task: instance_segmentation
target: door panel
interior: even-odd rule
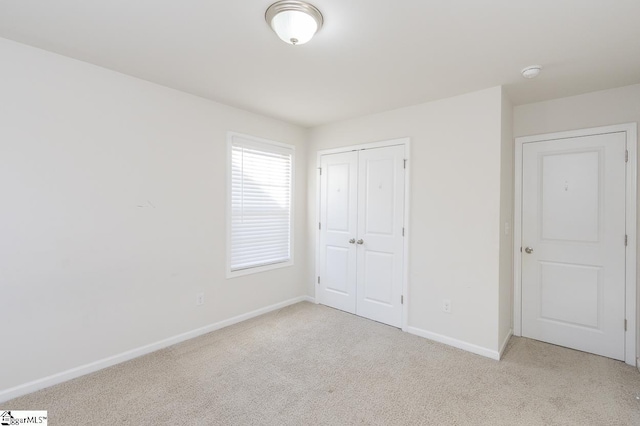
[[[350,293],[349,283],[350,275],[349,260],[350,262],[349,248],[330,246],[327,245],[325,249],[326,257],[326,264],[331,266],[325,269],[325,282],[324,286],[326,291],[339,293],[348,297]]]
[[[541,307],[540,318],[551,321],[592,328],[598,328],[598,319],[602,310],[602,297],[601,293],[602,287],[601,273],[602,268],[597,267],[568,264],[562,264],[547,262],[540,262],[541,270]]]
[[[326,164],[323,168],[326,172],[326,193],[327,195],[326,206],[331,207],[326,209],[326,216],[324,222],[328,231],[337,232],[350,232],[351,219],[349,212],[351,205],[350,198],[355,199],[355,193],[352,193],[349,189],[355,182],[351,175],[355,170],[355,165],[348,163],[339,163],[337,164]]]
[[[363,218],[366,222],[364,228],[366,233],[370,235],[374,234],[388,236],[393,235],[396,216],[394,211],[396,207],[394,203],[395,199],[395,184],[396,158],[392,154],[387,158],[366,158],[371,156],[372,152],[364,151],[363,156],[367,160],[361,160],[359,164],[365,168],[365,179],[361,182],[365,183]],[[375,151],[376,156],[384,155],[384,152]]]
[[[404,219],[404,146],[393,146],[389,147],[363,150],[359,152],[358,169],[358,238],[362,240],[357,252],[357,306],[356,310],[358,315],[398,327],[401,327],[402,313],[401,297],[402,293],[403,250],[404,250],[402,231]]]
[[[542,180],[541,225],[541,232],[543,240],[597,242],[599,237],[600,191],[602,187],[600,168],[600,160],[603,154],[602,149],[595,149],[587,152],[570,152],[546,155],[541,156],[540,175]],[[562,217],[572,217],[571,221],[563,220]]]
[[[325,155],[321,157],[322,174],[321,179],[321,190],[320,213],[322,228],[320,232],[320,252],[319,266],[321,279],[319,284],[317,295],[320,303],[352,313],[356,313],[356,244],[348,242],[356,237],[357,207],[357,151],[337,154]]]
[[[624,360],[625,277],[625,161],[626,133],[606,134],[523,144],[522,245],[533,249],[532,253],[522,252],[522,335],[528,337],[617,359]]]
[[[366,302],[380,303],[386,306],[393,306],[393,292],[392,286],[388,284],[393,282],[394,257],[392,253],[381,253],[370,250],[365,250],[364,259],[365,264],[363,269],[365,273],[364,281],[366,284],[364,288],[365,293],[363,297]]]

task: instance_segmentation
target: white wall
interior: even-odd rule
[[[501,128],[502,88],[496,87],[478,92],[314,128],[310,131],[309,160],[309,194],[315,194],[317,185],[316,158],[318,150],[403,137],[411,137],[411,185],[409,293],[406,300],[409,305],[409,325],[414,332],[485,354],[496,355],[499,347],[499,264],[501,208]],[[315,243],[317,223],[314,215],[310,215],[308,238]],[[442,311],[442,299],[451,299],[453,311],[449,314]],[[312,266],[307,281],[310,294],[315,294]],[[309,196],[309,212],[316,212],[316,199]],[[315,263],[315,253],[309,253],[310,266]]]
[[[1,312],[0,391],[263,307],[306,294],[306,262],[306,129],[239,110],[37,49],[0,39],[0,245],[0,288]],[[226,132],[230,130],[296,145],[296,250],[294,267],[225,280],[225,212]],[[205,292],[205,305],[195,307],[197,292]]]
[[[625,123],[640,122],[640,84],[589,93],[587,94],[514,107],[514,136],[516,137],[556,132]],[[640,335],[637,339],[638,347],[637,353],[640,353]],[[640,330],[640,323],[637,318],[637,330]],[[640,231],[640,219],[636,228]],[[636,306],[640,308],[640,299]]]
[[[594,92],[582,95],[523,105],[514,107],[514,137],[548,133],[632,122],[638,122],[640,118],[640,84]]]
[[[502,349],[512,331],[513,321],[512,315],[513,299],[513,230],[514,180],[514,144],[512,122],[513,124],[513,107],[503,90],[502,99],[501,138],[501,177],[500,190],[501,194],[500,211],[500,220],[501,232],[500,241],[499,310],[500,314],[498,339]]]

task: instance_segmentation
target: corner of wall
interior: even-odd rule
[[[501,96],[501,160],[500,183],[500,254],[499,297],[499,317],[498,342],[505,342],[511,332],[513,320],[513,279],[513,237],[512,233],[513,225],[514,177],[513,107],[503,86]]]

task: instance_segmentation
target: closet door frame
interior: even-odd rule
[[[407,331],[408,313],[409,302],[410,298],[408,280],[409,261],[410,255],[409,251],[411,234],[410,229],[410,169],[411,165],[410,156],[410,137],[367,143],[351,145],[332,149],[320,150],[317,153],[316,166],[316,197],[315,220],[314,225],[316,230],[315,253],[315,271],[313,287],[314,289],[314,300],[317,305],[319,303],[317,292],[318,278],[320,274],[320,231],[319,226],[321,214],[321,181],[320,177],[321,159],[322,155],[332,154],[376,148],[395,146],[399,145],[404,146],[405,166],[404,209],[404,235],[403,274],[402,291],[403,295],[402,314],[402,331]]]

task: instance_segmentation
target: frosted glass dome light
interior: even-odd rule
[[[272,4],[266,11],[265,18],[267,22],[278,36],[282,40],[289,44],[296,45],[307,43],[322,26],[323,18],[319,10],[310,4],[300,1],[283,0]]]

